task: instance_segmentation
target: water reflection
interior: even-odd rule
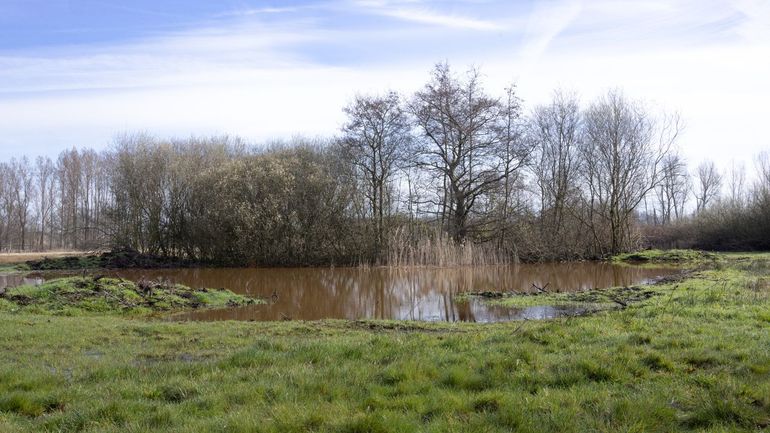
[[[453,300],[457,293],[486,291],[525,292],[533,290],[533,284],[539,287],[548,286],[549,291],[576,291],[637,284],[671,273],[671,269],[656,269],[619,266],[603,263],[571,263],[567,264],[534,264],[500,267],[366,269],[356,268],[242,269],[176,269],[115,271],[114,275],[133,280],[164,278],[193,287],[227,288],[235,292],[267,299],[269,304],[219,310],[198,311],[174,317],[187,320],[312,320],[332,318],[343,319],[381,319],[439,321],[493,322],[526,318],[535,319],[549,318],[567,314],[581,314],[581,310],[567,310],[562,307],[538,307],[522,309],[512,309],[489,306],[475,300],[458,303]]]
[[[43,283],[43,278],[38,275],[7,274],[0,274],[0,290],[9,287],[15,287],[23,285],[37,285]]]

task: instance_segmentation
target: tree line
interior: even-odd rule
[[[549,103],[525,110],[514,85],[490,94],[478,70],[456,73],[446,63],[435,66],[423,87],[410,96],[393,92],[357,96],[343,109],[346,119],[337,136],[321,139],[298,138],[254,145],[229,136],[165,140],[142,133],[120,135],[107,151],[68,149],[55,158],[17,158],[0,164],[0,251],[129,248],[145,252],[227,264],[278,265],[376,264],[476,264],[528,260],[593,259],[650,245],[715,248],[768,248],[767,241],[756,241],[757,233],[768,234],[770,164],[766,155],[757,158],[759,175],[755,184],[747,185],[744,169],[721,174],[711,162],[702,163],[692,174],[675,148],[682,127],[678,116],[658,112],[614,89],[584,105],[575,94],[557,90]]]
[[[7,162],[0,162],[0,251],[13,251],[67,249],[88,249],[104,245],[106,225],[105,213],[111,202],[111,188],[109,168],[109,155],[91,150],[72,149],[61,152],[55,161],[49,157],[38,157],[33,161],[26,157],[14,158]]]

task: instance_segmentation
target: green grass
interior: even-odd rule
[[[466,302],[471,299],[479,299],[486,304],[512,308],[522,308],[538,306],[570,306],[583,307],[593,311],[603,309],[616,308],[645,300],[660,293],[652,288],[645,286],[634,286],[630,287],[618,287],[603,289],[597,289],[579,292],[566,292],[526,293],[498,293],[488,292],[479,294],[471,293],[465,293],[455,296],[456,302]]]
[[[137,283],[119,279],[91,277],[69,277],[53,279],[38,286],[29,285],[6,289],[0,296],[0,311],[5,311],[61,315],[106,314],[144,314],[152,312],[202,308],[220,308],[247,305],[258,301],[221,289],[195,289],[180,285],[168,284],[160,282],[143,282]]]
[[[616,255],[610,259],[614,262],[639,263],[675,263],[679,264],[711,261],[719,257],[715,254],[696,250],[678,249],[664,250],[652,249],[635,252]]]
[[[0,274],[5,274],[18,272],[17,268],[16,270],[16,265],[12,264],[0,264]]]
[[[689,279],[643,288],[656,294],[627,306],[585,317],[488,325],[373,321],[169,323],[114,315],[73,317],[0,312],[0,431],[125,432],[583,432],[760,431],[770,426],[770,260],[759,259],[723,262],[718,268],[690,275]]]

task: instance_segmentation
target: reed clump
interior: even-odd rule
[[[415,236],[405,228],[398,228],[393,231],[387,244],[384,264],[396,267],[423,266],[449,267],[454,266],[486,266],[507,265],[517,263],[518,259],[515,253],[504,250],[493,242],[478,243],[468,240],[460,244],[455,243],[449,236],[439,231],[434,231]]]

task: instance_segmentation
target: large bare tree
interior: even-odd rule
[[[473,228],[472,216],[481,217],[477,210],[486,196],[499,189],[500,184],[522,167],[528,154],[528,148],[510,126],[521,116],[518,98],[509,97],[504,100],[490,96],[483,89],[479,72],[473,68],[462,78],[452,73],[448,64],[442,63],[434,68],[429,82],[415,94],[410,108],[420,134],[414,160],[418,166],[431,172],[440,180],[440,199],[436,204],[449,233],[456,243],[462,243]]]

